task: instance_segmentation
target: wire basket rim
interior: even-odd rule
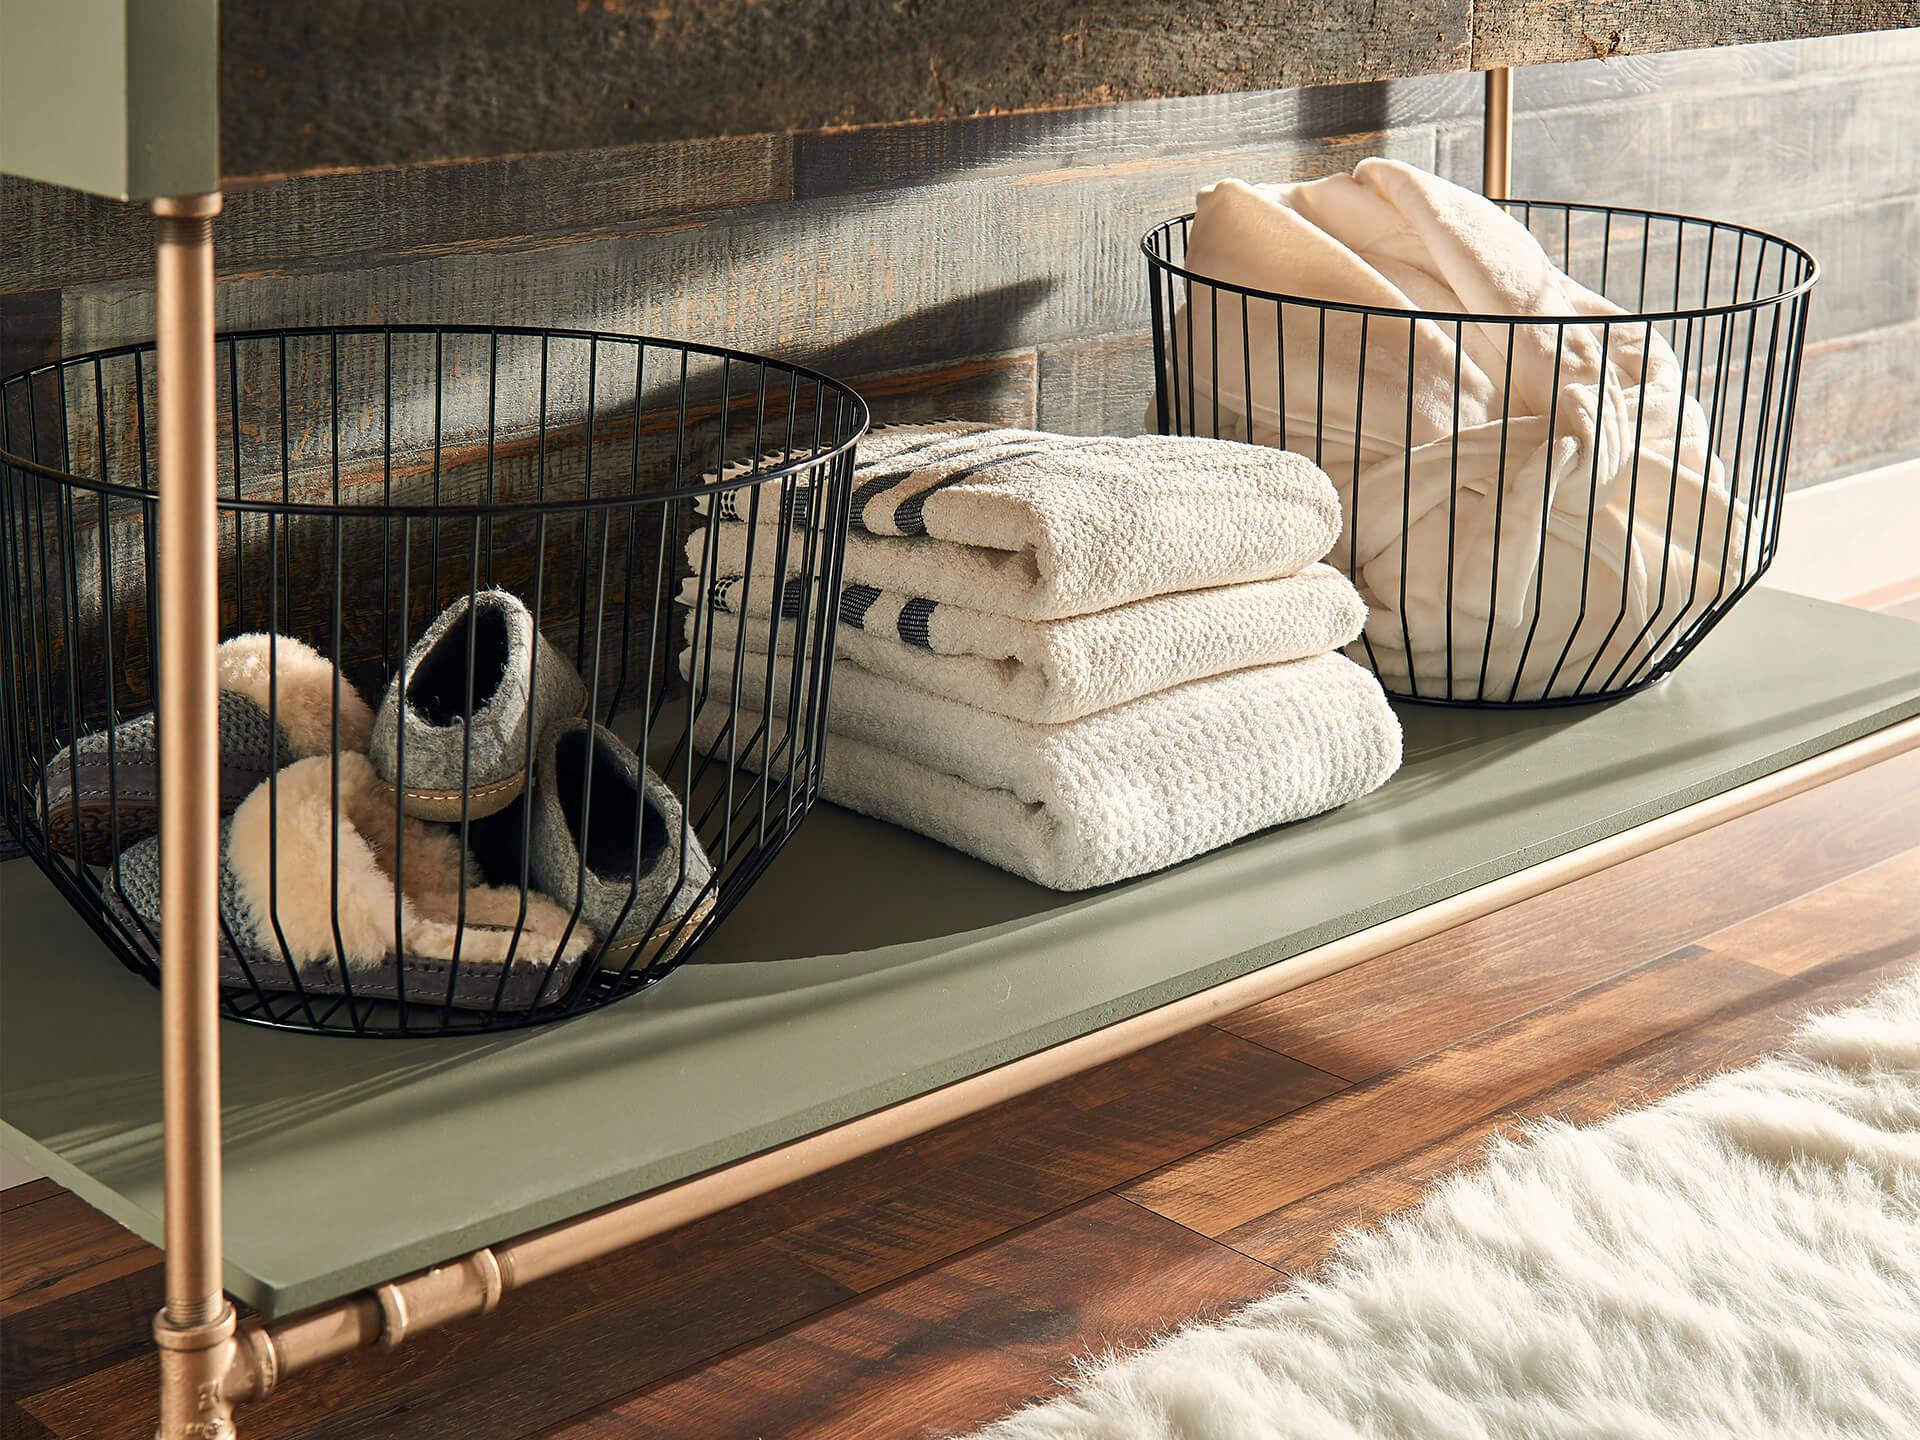
[[[709,481],[634,494],[492,503],[481,501],[453,503],[353,504],[344,502],[216,497],[216,508],[226,512],[349,518],[447,519],[586,512],[689,499],[773,482],[829,464],[854,448],[871,427],[871,410],[864,398],[846,382],[808,366],[727,346],[632,333],[550,327],[406,322],[402,323],[260,328],[217,332],[214,343],[301,338],[396,334],[510,336],[545,340],[560,339],[662,348],[777,369],[828,388],[854,406],[852,429],[840,442],[811,454],[763,469],[756,464],[731,480],[718,473]],[[0,463],[69,487],[154,505],[160,495],[156,488],[76,475],[0,447]],[[39,363],[0,379],[0,388],[123,356],[156,354],[157,342],[148,339]]]
[[[1451,324],[1567,327],[1704,320],[1753,311],[1791,301],[1809,292],[1823,274],[1817,259],[1797,243],[1755,227],[1658,210],[1567,201],[1534,200],[1517,197],[1497,202],[1504,208],[1521,207],[1629,217],[1707,227],[1712,233],[1727,232],[1773,244],[1798,257],[1807,268],[1803,278],[1788,288],[1724,304],[1658,311],[1624,311],[1618,315],[1526,315],[1474,312],[1447,312],[1404,307],[1377,306],[1268,291],[1201,274],[1171,260],[1155,248],[1156,240],[1171,233],[1172,227],[1193,221],[1197,210],[1156,222],[1142,237],[1139,247],[1153,269],[1177,275],[1194,284],[1256,300],[1392,320],[1418,319]]]

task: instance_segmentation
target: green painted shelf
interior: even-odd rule
[[[1337,813],[1260,835],[1158,875],[1080,896],[1049,893],[895,828],[822,808],[700,957],[656,991],[556,1028],[456,1041],[364,1042],[224,1026],[228,1287],[266,1313],[282,1314],[709,1169],[1114,1022],[1608,836],[1920,712],[1920,626],[1760,589],[1662,687],[1603,707],[1504,713],[1405,707],[1408,763],[1384,790]],[[161,1234],[159,995],[116,963],[28,861],[0,865],[0,1138],[30,1161],[148,1239]]]

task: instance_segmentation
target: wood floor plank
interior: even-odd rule
[[[493,1315],[425,1333],[395,1351],[371,1350],[290,1378],[266,1401],[246,1407],[246,1440],[273,1440],[277,1437],[434,1440],[516,1437],[605,1397],[624,1394],[755,1335],[766,1333],[847,1298],[846,1289],[763,1246],[718,1242],[695,1227],[571,1271],[563,1279],[517,1292]],[[136,1436],[151,1425],[156,1370],[149,1344],[129,1358],[24,1399],[23,1408],[58,1437]]]
[[[1250,1008],[1220,1022],[1223,1028],[1349,1080],[1367,1079],[1565,995],[1920,843],[1920,752],[1912,752],[1777,804]]]
[[[1119,1193],[1202,1234],[1218,1236],[1270,1211],[1490,1116],[1551,1084],[1600,1067],[1657,1037],[1680,1031],[1776,981],[1779,977],[1744,962],[1691,952],[1657,960],[1511,1021],[1180,1161],[1121,1189]]]
[[[460,1440],[506,1440],[566,1413],[615,1396],[1016,1227],[1329,1093],[1342,1082],[1235,1036],[1203,1028],[748,1203],[677,1233],[512,1296],[495,1316],[290,1380],[267,1404],[249,1409],[246,1434],[251,1437],[456,1437]],[[62,1436],[98,1433],[87,1426],[140,1414],[151,1402],[151,1362],[138,1343],[121,1364],[36,1396],[30,1409]],[[38,1370],[65,1380],[43,1357]],[[33,1330],[19,1340],[24,1361]]]
[[[1920,851],[1918,847],[1801,898],[1755,916],[1701,940],[1698,946],[1715,954],[1740,959],[1784,975],[1793,975],[1839,958],[1876,955],[1897,960],[1920,956]]]
[[[51,1433],[24,1411],[11,1399],[0,1397],[0,1440],[49,1440]]]
[[[1201,1028],[1010,1102],[986,1114],[882,1151],[769,1198],[765,1214],[783,1219],[775,1245],[855,1290],[865,1290],[1130,1179],[1261,1122],[1293,1111],[1340,1089],[1344,1081],[1215,1029]]]
[[[52,1196],[66,1193],[56,1182],[43,1177],[0,1190],[0,1214],[5,1214],[22,1207]],[[5,1243],[0,1238],[0,1246]]]
[[[817,1317],[773,1339],[543,1432],[542,1440],[634,1440],[638,1437],[779,1437],[783,1440],[885,1440],[950,1434],[1052,1393],[1052,1382],[1077,1356],[1140,1343],[1170,1321],[1224,1309],[1272,1288],[1277,1278],[1268,1268],[1111,1196],[1103,1196]]]
[[[144,1252],[148,1265],[158,1258],[156,1250],[70,1193],[64,1191],[8,1213],[0,1228],[0,1316],[10,1315],[58,1292],[60,1287],[101,1264]]]
[[[123,1363],[137,1363],[150,1357],[152,1320],[164,1299],[164,1275],[156,1253],[135,1253],[76,1273],[73,1282],[0,1319],[0,1370],[6,1393],[17,1401]]]
[[[1719,1072],[1751,1063],[1783,1044],[1808,1010],[1854,1004],[1876,986],[1911,966],[1913,959],[1854,953],[1759,990],[1696,1025],[1656,1038],[1603,1066],[1541,1090],[1475,1122],[1252,1219],[1221,1235],[1221,1241],[1291,1274],[1313,1269],[1325,1258],[1343,1232],[1419,1203],[1429,1186],[1459,1168],[1478,1163],[1489,1140],[1547,1116],[1575,1124],[1594,1124],[1621,1110],[1643,1106]]]

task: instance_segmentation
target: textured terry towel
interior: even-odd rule
[[[1366,334],[1363,401],[1359,317],[1328,315],[1322,384],[1319,330],[1308,311],[1296,310],[1277,326],[1276,307],[1218,295],[1200,284],[1174,322],[1179,355],[1191,353],[1196,415],[1219,403],[1220,433],[1313,449],[1339,489],[1347,526],[1328,558],[1353,574],[1370,608],[1366,634],[1384,676],[1399,688],[1411,666],[1424,694],[1443,690],[1450,667],[1457,687],[1477,679],[1485,648],[1488,676],[1510,679],[1526,656],[1517,698],[1567,693],[1590,671],[1596,684],[1676,642],[1747,555],[1746,515],[1709,448],[1709,425],[1667,340],[1645,323],[1468,327],[1400,322],[1372,316]],[[1625,313],[1559,272],[1524,226],[1484,198],[1399,162],[1369,158],[1349,176],[1265,187],[1227,179],[1199,193],[1185,261],[1190,270],[1256,289],[1373,306],[1512,315],[1582,315],[1605,321]],[[1495,583],[1495,517],[1502,538]]]
[[[831,802],[923,833],[1052,889],[1079,890],[1158,870],[1265,828],[1335,808],[1375,789],[1399,767],[1400,727],[1374,676],[1337,654],[1200,679],[1063,725],[1029,725],[938,697],[843,662],[837,665],[821,794]],[[695,742],[707,749],[724,738],[730,707],[712,702],[695,716]],[[762,717],[743,711],[739,728],[750,735]],[[776,709],[787,692],[775,685]]]
[[[846,582],[1023,618],[1050,619],[1078,615],[1157,595],[1291,574],[1324,556],[1339,532],[1339,506],[1331,481],[1304,458],[1211,439],[1155,436],[1084,438],[950,422],[938,425],[889,427],[871,433],[860,445],[844,574]],[[695,573],[729,574],[743,569],[748,518],[767,528],[784,523],[780,481],[767,483],[756,508],[750,491],[722,492],[718,507],[722,521],[716,563],[707,565],[704,531],[686,553]],[[776,545],[755,544],[755,572],[772,574]],[[802,482],[788,490],[793,506],[811,503],[811,490]],[[797,545],[789,553],[790,574],[801,569]]]
[[[870,671],[1010,718],[1038,723],[1061,723],[1192,680],[1247,667],[1309,657],[1340,648],[1358,636],[1366,612],[1351,582],[1328,565],[1316,564],[1293,576],[1157,597],[1057,621],[1026,620],[861,586],[847,586],[842,593],[837,655]],[[775,587],[732,574],[707,586],[714,645],[746,650],[749,674],[763,674],[770,647],[790,658],[805,591],[800,581],[789,582],[782,597],[783,619],[777,637],[768,634]],[[691,608],[698,599],[699,583],[690,577],[683,584],[680,599]],[[690,640],[697,617],[689,612],[684,623]]]

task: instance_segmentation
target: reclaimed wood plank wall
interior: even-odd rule
[[[219,228],[220,322],[228,327],[410,320],[572,324],[722,341],[822,366],[865,384],[884,418],[960,414],[1073,430],[1138,428],[1151,382],[1139,237],[1150,222],[1185,207],[1196,187],[1229,173],[1270,179],[1325,174],[1373,153],[1402,157],[1472,184],[1479,172],[1478,76],[1451,76],[739,139],[665,143],[394,168],[352,168],[235,184]],[[1815,307],[1794,482],[1803,486],[1920,449],[1920,179],[1910,152],[1920,121],[1920,30],[1532,67],[1516,78],[1515,192],[1656,206],[1772,227],[1812,248],[1827,270]],[[0,180],[0,369],[151,334],[148,222],[129,208],[21,181]]]

